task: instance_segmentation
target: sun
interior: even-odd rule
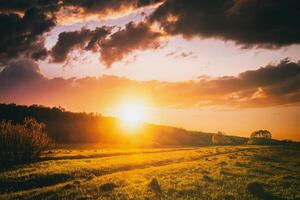
[[[129,128],[134,128],[138,127],[141,123],[145,121],[146,118],[145,107],[143,104],[137,103],[126,103],[122,105],[121,105],[118,110],[118,116],[126,127]]]

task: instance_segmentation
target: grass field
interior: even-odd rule
[[[175,148],[155,149],[141,149],[82,147],[66,147],[46,152],[42,161],[0,171],[0,199],[229,199],[300,199],[300,149],[295,147],[265,146],[219,146],[217,147]]]

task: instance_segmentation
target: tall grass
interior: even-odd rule
[[[45,132],[45,125],[36,121],[35,119],[30,118],[26,118],[22,124],[14,124],[9,121],[4,121],[0,122],[0,167],[5,167],[13,165],[18,164],[24,163],[36,160],[40,157],[41,153],[49,147],[51,143],[50,139]]]

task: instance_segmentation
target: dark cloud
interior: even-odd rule
[[[91,37],[89,41],[88,42],[87,47],[86,45],[85,50],[91,50],[95,51],[99,50],[101,42],[106,38],[106,36],[110,34],[112,29],[112,27],[108,27],[104,26],[105,27],[98,27],[93,31],[91,33]]]
[[[247,71],[243,73],[241,73],[239,77],[244,80],[248,84],[250,84],[254,86],[265,86],[272,85],[284,82],[285,81],[290,81],[295,78],[299,80],[300,70],[300,66],[299,68],[300,63],[295,63],[291,62],[287,59],[283,59],[277,66],[271,65],[268,66],[254,71]],[[299,86],[300,88],[300,83]]]
[[[100,54],[101,52],[101,61],[105,63],[105,65],[109,67],[115,62],[123,59],[127,55],[132,52],[136,50],[144,50],[150,48],[156,48],[160,47],[160,42],[159,40],[162,35],[161,33],[152,30],[147,23],[142,22],[138,24],[131,23],[127,24],[125,28],[116,32],[110,36],[110,38],[104,41],[101,45]]]
[[[36,104],[43,103],[47,104],[48,99],[52,101],[57,99],[59,103],[70,88],[72,88],[72,79],[67,79],[59,78],[49,79],[41,74],[40,69],[38,65],[35,61],[28,59],[21,59],[16,61],[10,62],[0,73],[0,102],[13,102],[19,104]]]
[[[184,108],[191,107],[214,106],[245,107],[263,107],[285,105],[299,105],[300,101],[300,62],[291,62],[288,60],[284,60],[277,65],[269,65],[256,70],[246,71],[236,76],[212,78],[207,77],[189,81],[183,82],[143,81],[136,81],[114,76],[103,76],[99,78],[90,77],[78,79],[65,79],[61,78],[49,79],[40,74],[38,66],[33,61],[20,61],[11,64],[0,73],[0,101],[23,103],[36,103],[50,105],[52,104],[73,107],[86,105],[88,107],[95,109],[101,103],[105,103],[106,107],[115,99],[119,99],[121,95],[129,91],[147,98],[159,105],[164,106],[171,106]]]
[[[152,5],[163,1],[161,0],[121,0],[123,1],[115,0],[60,0],[0,0],[0,10],[5,11],[24,11],[30,8],[35,7],[39,7],[45,9],[56,10],[59,8],[66,6],[72,6],[83,9],[87,12],[94,12],[117,11],[128,8],[137,8]]]
[[[113,18],[117,16],[123,16],[131,14],[133,12],[139,11],[140,13],[144,13],[144,9],[151,7],[149,6],[156,7],[160,4],[157,3],[164,1],[162,0],[62,0],[60,3],[60,8],[61,8],[57,14],[58,18],[58,23],[64,24],[67,23],[72,23],[80,21],[89,20],[105,19],[109,18]]]
[[[112,15],[116,12],[130,10],[154,4],[161,1],[157,0],[130,0],[118,1],[114,0],[104,1],[80,0],[4,0],[0,2],[0,65],[7,65],[11,60],[21,58],[31,58],[37,60],[46,58],[50,52],[54,62],[62,62],[66,60],[69,52],[77,48],[87,50],[95,51],[99,50],[99,41],[106,36],[111,31],[106,27],[102,27],[95,30],[82,29],[81,31],[69,32],[64,32],[60,34],[57,43],[49,53],[44,46],[45,36],[44,34],[50,31],[56,24],[56,20],[60,15],[61,9],[65,9],[69,6],[77,8],[81,8],[87,13],[104,14]],[[128,25],[127,28],[135,28],[140,29],[135,32],[131,30],[134,35],[140,30],[142,32],[141,25],[136,26]],[[115,45],[113,41],[106,42],[106,49],[110,45]],[[107,53],[104,59],[112,59],[112,56]],[[120,34],[116,34],[116,39],[121,39]],[[147,31],[148,29],[145,25],[143,30]],[[154,35],[145,35],[152,37]],[[127,49],[122,49],[130,51],[127,47]]]
[[[2,0],[0,3],[0,10],[5,11],[23,11],[29,8],[33,7],[37,4],[37,0]]]
[[[32,80],[44,79],[45,78],[41,75],[40,70],[38,64],[31,60],[23,59],[25,60],[19,60],[11,63],[1,71],[0,76],[1,83],[4,83],[4,81],[10,81],[6,83],[10,83],[7,85],[12,85],[18,81],[26,83],[27,81]]]
[[[99,12],[111,12],[109,13],[121,11],[130,8],[134,9],[147,6],[158,3],[158,2],[162,2],[162,0],[121,0],[123,1],[117,0],[102,0],[98,1],[92,0],[64,0],[63,3],[64,6],[73,6],[81,8],[83,8],[85,12],[94,12],[92,13]]]
[[[50,52],[54,62],[62,62],[66,61],[69,52],[76,49],[98,51],[100,52],[101,61],[109,68],[114,62],[122,60],[125,56],[132,52],[136,50],[142,50],[150,48],[157,48],[161,45],[159,39],[162,35],[160,32],[153,31],[146,23],[142,22],[138,24],[130,23],[126,25],[124,29],[121,29],[111,34],[112,27],[99,27],[94,30],[83,29],[79,31],[67,32],[63,32],[59,34],[59,37],[57,42]],[[109,38],[107,36],[110,34]]]
[[[20,60],[11,63],[0,72],[0,90],[2,94],[8,95],[15,91],[19,91],[20,88],[31,86],[40,82],[42,82],[46,80],[41,74],[39,70],[39,66],[34,62],[30,60]]]
[[[205,86],[202,87],[203,93],[215,93],[224,96],[223,100],[220,98],[215,99],[216,102],[222,100],[225,104],[232,101],[243,106],[267,106],[272,104],[276,105],[281,104],[291,104],[300,102],[299,93],[300,95],[300,63],[291,62],[287,59],[283,59],[278,65],[270,65],[254,70],[246,71],[240,74],[236,77],[222,77],[212,80],[199,81]]]
[[[30,57],[38,59],[44,56],[45,52],[44,43],[44,39],[42,35],[50,30],[55,24],[55,19],[49,16],[40,9],[33,7],[25,11],[24,16],[12,13],[0,13],[0,64],[3,65],[7,64],[10,60],[19,57]]]
[[[60,6],[59,1],[60,0],[1,0],[0,3],[0,11],[5,12],[24,12],[29,9],[34,8],[38,8],[42,10],[44,11],[42,12],[53,12],[58,10]]]
[[[53,59],[53,62],[63,62],[67,59],[68,53],[75,49],[96,50],[99,48],[99,43],[110,33],[111,29],[107,27],[99,27],[94,30],[84,29],[78,30],[80,31],[67,32],[63,32],[59,34],[58,40],[54,47],[53,47],[51,51],[51,55]]]
[[[231,40],[245,47],[257,46],[260,47],[271,48],[300,43],[300,21],[299,19],[300,1],[296,0],[215,0],[210,1],[202,0],[192,0],[188,1],[182,0],[167,0],[149,17],[153,21],[159,22],[166,32],[172,35],[179,34],[185,37],[191,37],[198,36],[204,38],[219,38],[225,40]]]

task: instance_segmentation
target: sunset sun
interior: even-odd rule
[[[136,128],[140,124],[146,119],[145,106],[140,103],[124,103],[126,104],[122,104],[118,109],[118,113],[117,114],[118,116],[126,127],[131,128]]]

